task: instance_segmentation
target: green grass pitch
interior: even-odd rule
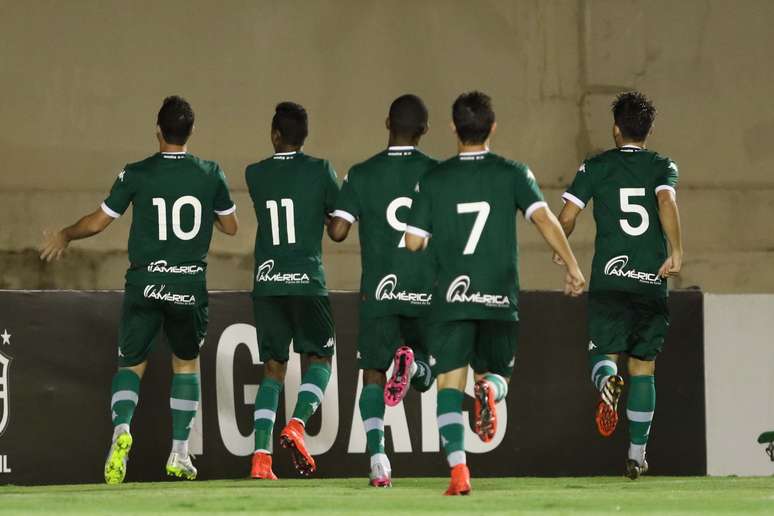
[[[134,483],[117,486],[95,485],[45,486],[37,487],[0,486],[0,514],[40,515],[45,514],[284,514],[478,514],[622,514],[643,513],[664,515],[681,514],[774,514],[774,478],[646,477],[635,482],[623,478],[596,477],[592,478],[517,478],[473,479],[473,494],[466,497],[441,497],[448,480],[439,478],[397,479],[392,489],[369,488],[364,479],[253,481],[247,480],[150,483]]]

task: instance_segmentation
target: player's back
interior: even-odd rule
[[[433,300],[433,314],[443,319],[517,319],[518,287],[518,258],[516,228],[516,214],[519,209],[529,214],[544,203],[531,171],[526,165],[486,152],[461,154],[444,162],[429,172],[421,182],[417,200],[424,196],[423,206],[431,206],[430,232],[438,266],[438,278]],[[416,220],[412,212],[412,222],[423,218],[420,211]]]
[[[405,223],[411,206],[414,189],[417,183],[426,172],[437,165],[438,161],[411,147],[392,147],[352,167],[346,179],[337,207],[337,213],[353,221],[358,218],[362,268],[361,292],[365,310],[374,315],[420,315],[421,308],[428,306],[433,278],[432,260],[429,254],[417,255],[406,250],[404,237]]]
[[[158,153],[141,161],[127,165],[118,178],[104,206],[117,215],[125,210],[130,201],[133,205],[133,214],[128,247],[131,266],[127,274],[127,283],[152,281],[171,283],[190,280],[204,281],[207,255],[212,237],[213,224],[218,213],[225,214],[233,212],[234,207],[229,195],[224,175],[217,163],[203,160],[190,154],[181,153]]]
[[[667,256],[666,241],[659,217],[657,192],[663,189],[674,190],[677,180],[677,166],[670,159],[648,150],[625,146],[604,152],[584,162],[574,183],[568,192],[583,203],[593,198],[593,210],[597,231],[590,289],[626,291],[651,295],[666,295],[666,283],[656,274]]]
[[[338,189],[335,173],[328,161],[312,157],[299,152],[278,153],[267,159],[248,166],[246,170],[246,179],[258,222],[255,246],[256,272],[255,292],[265,295],[319,295],[327,293],[322,265],[321,241],[326,217],[332,212]]]

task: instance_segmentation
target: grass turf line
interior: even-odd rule
[[[644,513],[665,515],[678,514],[774,514],[774,478],[646,477],[635,482],[620,477],[591,477],[587,478],[521,478],[473,479],[473,494],[467,497],[441,497],[448,480],[439,478],[396,479],[392,489],[371,489],[362,478],[353,479],[257,481],[241,480],[147,483],[130,483],[117,486],[93,485],[38,486],[34,487],[0,486],[0,514],[256,514],[265,513],[324,514],[451,514],[575,514]]]

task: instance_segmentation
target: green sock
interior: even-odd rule
[[[173,440],[172,451],[182,455],[188,455],[188,441],[193,420],[198,409],[199,399],[199,375],[194,373],[174,374],[172,380],[170,402],[172,417],[172,436]]]
[[[279,402],[279,396],[283,387],[281,383],[269,377],[265,377],[262,382],[256,396],[254,415],[254,426],[255,452],[272,454],[272,437],[276,414]]]
[[[644,452],[644,446],[648,440],[652,420],[655,408],[656,396],[654,376],[649,375],[647,376],[631,376],[627,403],[627,417],[629,420],[629,425],[630,441],[632,445],[636,445],[642,447]]]
[[[466,457],[464,447],[464,432],[462,410],[463,399],[464,395],[462,391],[447,388],[438,391],[437,400],[437,417],[438,425],[444,450],[450,467],[466,463]]]
[[[372,457],[375,455],[384,454],[384,416],[385,412],[384,391],[383,387],[377,384],[368,384],[363,387],[359,401],[359,406],[367,440],[367,446],[369,453]]]
[[[331,367],[327,364],[317,363],[313,363],[303,376],[296,405],[292,417],[300,421],[305,424],[314,413],[322,402],[324,393],[331,375]]]
[[[416,359],[414,363],[416,368],[411,379],[411,386],[417,391],[422,393],[427,391],[432,385],[435,379],[435,377],[430,366],[424,361]]]
[[[494,386],[495,394],[495,401],[500,401],[505,398],[508,392],[508,383],[505,378],[500,375],[492,373],[488,373],[484,375],[484,379],[490,382]]]
[[[134,411],[138,402],[140,386],[140,377],[135,373],[128,369],[119,369],[112,379],[111,390],[112,395],[111,404],[112,421],[114,426],[114,439],[119,433],[129,432],[129,428]]]
[[[592,355],[589,358],[589,363],[591,370],[591,379],[597,390],[601,391],[607,380],[611,376],[618,375],[617,364],[606,355],[602,354]]]

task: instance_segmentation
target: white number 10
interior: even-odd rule
[[[188,195],[181,197],[174,202],[172,208],[172,231],[177,238],[185,241],[193,239],[198,233],[201,227],[202,209],[201,202],[196,197]],[[166,241],[168,237],[166,203],[165,198],[152,198],[152,204],[157,207],[158,212],[159,240]],[[188,231],[183,230],[181,226],[181,210],[184,205],[189,205],[193,207],[194,213],[194,220],[193,227]]]
[[[469,255],[474,253],[483,231],[490,212],[490,206],[488,202],[480,201],[482,202],[461,203],[457,205],[457,214],[476,213],[476,217],[470,234],[465,247],[463,251],[463,255]]]

